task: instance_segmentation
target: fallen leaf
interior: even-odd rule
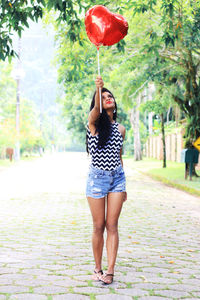
[[[148,282],[148,281],[145,276],[140,276],[140,277],[144,282]]]
[[[160,258],[164,258],[166,256],[160,256]]]
[[[136,244],[140,244],[140,242],[134,241],[131,243]]]
[[[178,274],[181,272],[179,271],[174,271],[171,273]]]
[[[173,261],[168,261],[168,263],[173,264],[175,262]]]

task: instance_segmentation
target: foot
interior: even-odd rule
[[[106,273],[100,277],[100,281],[104,282],[102,283],[108,285],[112,283],[113,281],[114,274],[110,274]]]
[[[99,270],[94,270],[94,274],[92,276],[92,280],[97,281],[99,281],[101,277],[102,275],[103,277],[103,271],[101,270],[97,271]]]

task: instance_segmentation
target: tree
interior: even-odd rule
[[[169,62],[173,65],[174,76],[170,76],[170,70],[169,75],[169,83],[175,87],[173,97],[174,101],[178,104],[187,117],[188,122],[187,126],[186,135],[190,141],[190,144],[200,136],[200,108],[199,104],[200,100],[200,85],[198,81],[200,64],[200,54],[199,50],[200,46],[200,0],[187,2],[175,0],[146,0],[144,1],[131,1],[128,5],[134,9],[134,15],[143,15],[143,19],[149,18],[149,26],[146,30],[146,35],[149,36],[149,40],[144,44],[143,53],[150,53],[151,55]]]
[[[149,112],[153,112],[159,117],[161,125],[162,140],[163,148],[163,168],[166,168],[166,152],[165,133],[165,119],[166,113],[169,108],[171,104],[170,89],[165,86],[162,84],[157,83],[156,93],[153,100],[148,101],[141,106],[142,108],[143,109]]]
[[[58,75],[60,84],[64,94],[58,97],[58,101],[63,104],[63,115],[66,119],[67,129],[71,130],[76,137],[83,142],[85,141],[85,132],[87,123],[87,119],[91,100],[95,90],[94,79],[97,74],[97,52],[96,48],[88,39],[85,31],[84,20],[83,18],[80,29],[81,43],[78,41],[73,42],[66,38],[66,24],[57,24],[54,22],[56,33],[56,42],[59,47],[57,51],[55,60],[59,68]],[[112,56],[110,47],[100,47],[100,55],[101,73],[106,87],[112,89],[112,80],[110,80],[110,72],[112,68],[112,63],[110,60]],[[126,116],[120,108],[118,111],[119,119],[126,119]],[[118,50],[116,55],[123,56]],[[116,46],[113,46],[113,48],[116,54]],[[49,15],[50,20],[47,19],[48,22],[53,20]],[[117,45],[118,48],[122,46]],[[115,97],[116,93],[114,93]]]
[[[63,23],[67,24],[66,34],[68,38],[73,42],[77,40],[81,41],[80,34],[81,14],[89,7],[87,6],[96,2],[92,0],[86,0],[83,2],[79,0],[71,1],[73,0],[1,0],[0,15],[0,60],[5,60],[6,58],[10,58],[16,55],[12,43],[13,33],[16,32],[20,37],[25,27],[29,27],[29,21],[31,20],[37,22],[39,18],[42,18],[45,10],[49,11],[53,9],[57,12],[56,17],[56,22],[59,24]]]
[[[16,142],[16,125],[15,121],[16,115],[16,83],[12,76],[12,64],[0,62],[0,153],[5,152],[5,147],[14,147]],[[34,105],[31,101],[22,98],[21,105],[20,124],[21,122],[20,142],[22,147],[22,151],[29,151],[37,148],[44,145],[44,140],[41,133],[38,120],[39,120],[39,113]]]
[[[42,16],[42,9],[45,5],[45,0],[37,0],[25,1],[23,0],[15,1],[1,0],[0,17],[0,60],[4,60],[8,57],[12,57],[16,54],[12,48],[12,36],[13,32],[17,32],[20,37],[22,32],[25,27],[29,27],[28,23],[29,19],[36,21]]]

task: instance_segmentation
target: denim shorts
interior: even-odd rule
[[[125,192],[126,190],[126,183],[125,174],[123,169],[122,166],[121,166],[114,170],[110,171],[103,170],[90,166],[90,167],[87,179],[86,192],[86,196],[88,197],[97,198],[101,198],[105,197],[108,193],[113,192]]]

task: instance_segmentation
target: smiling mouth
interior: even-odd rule
[[[108,101],[105,103],[109,104],[112,104],[112,101]]]

